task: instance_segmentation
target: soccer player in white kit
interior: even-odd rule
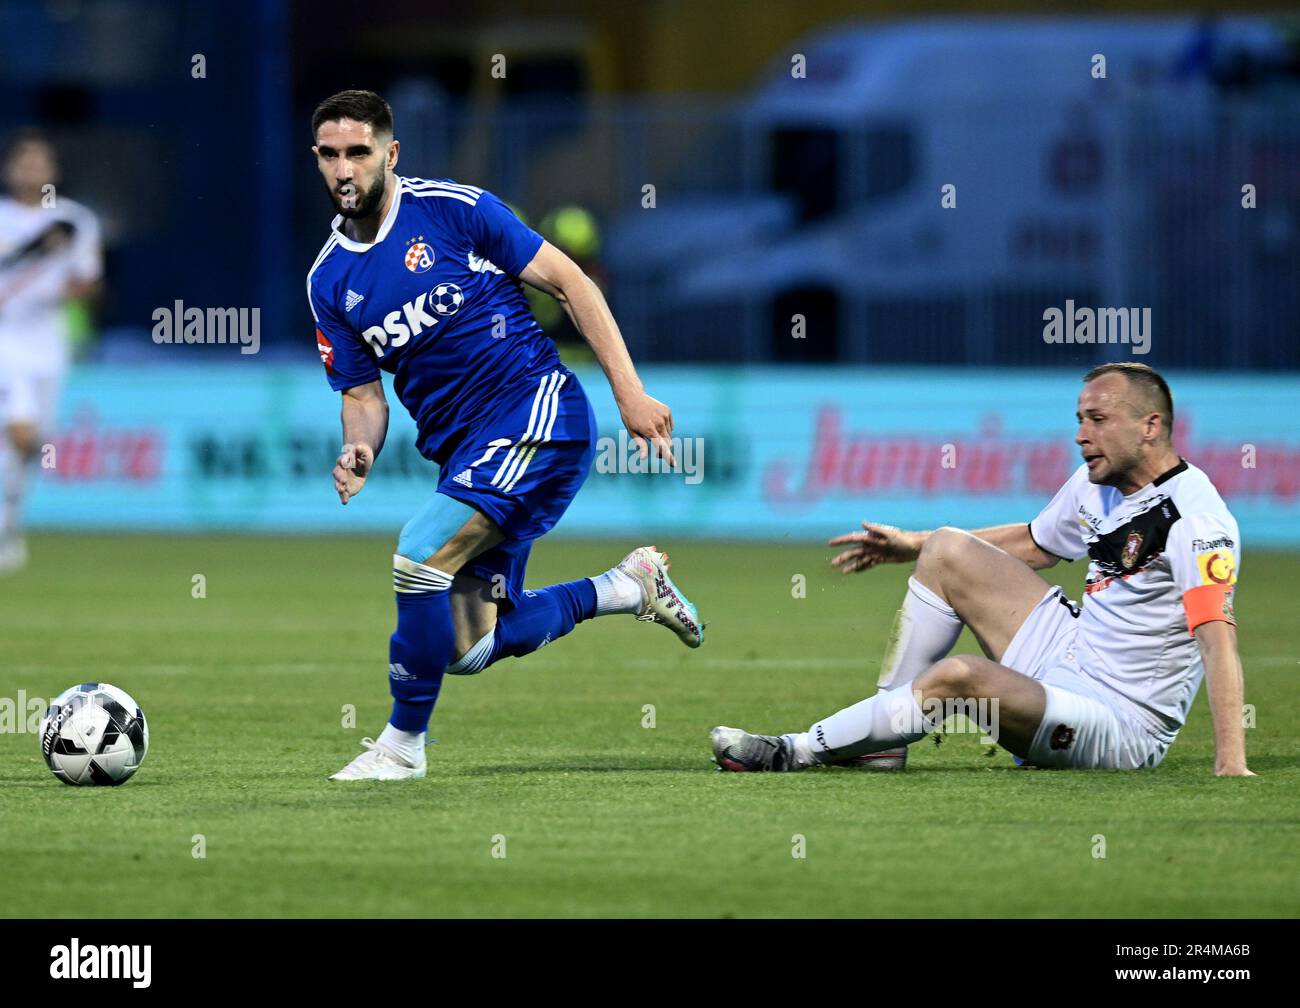
[[[711,732],[715,762],[726,771],[790,771],[834,763],[896,770],[905,764],[906,746],[936,729],[944,711],[975,712],[981,728],[1022,761],[1042,768],[1135,769],[1158,766],[1184,722],[1203,677],[1207,684],[1215,741],[1217,776],[1253,776],[1246,765],[1243,718],[1243,681],[1232,602],[1241,549],[1238,525],[1204,472],[1177,456],[1171,441],[1173,402],[1166,381],[1145,364],[1104,364],[1087,373],[1078,403],[1076,441],[1084,462],[1034,520],[968,532],[953,528],[913,533],[864,521],[864,530],[830,540],[848,547],[831,561],[847,574],[887,562],[917,562],[884,663],[877,694],[811,725],[808,731],[771,737],[720,726]],[[1087,556],[1090,560],[1081,606],[1034,571]],[[948,655],[964,625],[970,627],[986,656]]]
[[[55,419],[59,395],[70,356],[66,303],[70,298],[89,299],[98,293],[102,262],[99,228],[93,213],[57,192],[58,166],[53,146],[42,134],[31,130],[22,132],[10,143],[3,160],[4,195],[0,196],[0,574],[24,567],[27,556],[21,521],[27,470],[41,450],[41,438],[50,432]]]

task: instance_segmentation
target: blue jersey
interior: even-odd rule
[[[537,253],[543,238],[525,225],[497,197],[481,189],[444,180],[429,181],[398,177],[395,196],[373,244],[357,243],[341,232],[342,216],[334,218],[331,234],[308,275],[306,292],[316,323],[318,348],[330,386],[338,392],[377,380],[382,370],[393,375],[394,392],[419,426],[417,446],[423,455],[442,465],[464,436],[490,418],[497,403],[532,395],[542,376],[561,366],[555,347],[533,317],[517,277]]]

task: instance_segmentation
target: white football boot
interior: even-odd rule
[[[667,554],[658,552],[655,546],[636,548],[617,565],[617,569],[636,579],[642,587],[644,605],[636,618],[669,627],[687,647],[697,648],[703,643],[703,629],[696,608],[674,584],[667,572],[669,566]]]
[[[396,780],[425,778],[427,761],[422,748],[417,762],[412,765],[391,750],[370,738],[363,738],[360,743],[367,751],[358,756],[340,771],[328,778],[332,780]]]
[[[783,736],[772,736],[753,734],[740,729],[723,726],[718,726],[711,730],[711,742],[714,754],[713,761],[721,771],[741,772],[796,771],[804,769],[794,754],[790,741]]]

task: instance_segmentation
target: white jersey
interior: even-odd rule
[[[1068,560],[1090,557],[1079,627],[1080,635],[1097,660],[1087,672],[1127,699],[1154,732],[1171,740],[1185,720],[1204,672],[1198,645],[1191,632],[1202,623],[1218,619],[1235,624],[1231,603],[1241,548],[1237,523],[1203,471],[1181,460],[1178,465],[1131,495],[1089,482],[1086,464],[1082,465],[1030,525],[1030,534],[1041,549]]]
[[[53,207],[31,206],[0,195],[0,366],[61,370],[68,358],[68,333],[64,307],[69,281],[93,282],[100,278],[102,271],[101,239],[97,219],[86,207],[60,196]]]

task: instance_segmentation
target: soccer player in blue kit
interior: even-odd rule
[[[644,453],[652,445],[671,463],[672,411],[645,392],[602,294],[576,264],[520,221],[497,197],[472,185],[396,176],[399,148],[388,103],[370,91],[344,91],[324,101],[313,114],[314,154],[338,215],[306,281],[321,356],[331,388],[342,393],[343,447],[332,475],[342,504],[360,492],[384,443],[389,415],[380,372],[392,374],[395,394],[417,423],[419,452],[439,465],[436,494],[402,529],[393,562],[398,622],[390,641],[389,674],[393,714],[377,740],[362,739],[363,752],[330,779],[392,780],[424,777],[426,730],[445,674],[475,674],[501,658],[528,654],[595,616],[623,613],[668,626],[690,648],[704,640],[698,614],[667,574],[667,557],[652,547],[635,548],[620,564],[597,576],[526,592],[522,583],[532,542],[553,528],[586,478],[594,455],[595,421],[585,392],[530,313],[520,279],[558,299],[591,347],[609,383],[624,423]]]

